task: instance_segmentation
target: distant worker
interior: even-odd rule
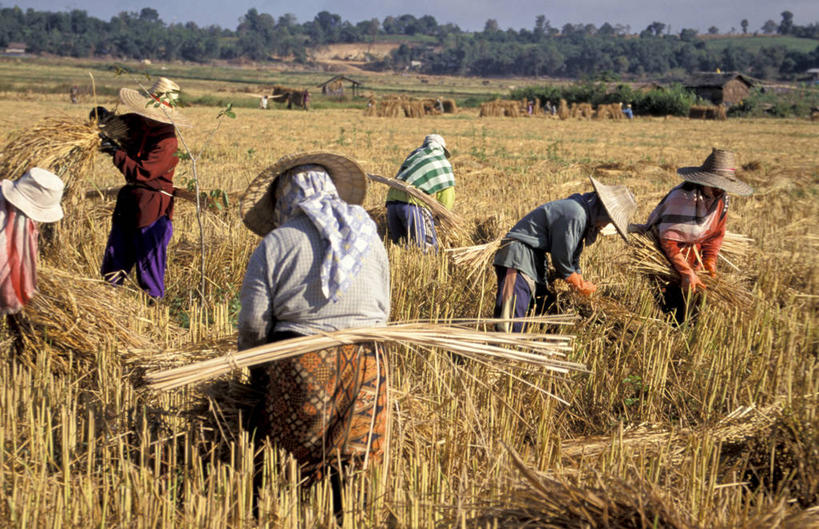
[[[310,92],[306,89],[305,88],[303,95],[303,107],[305,111],[309,110]]]
[[[527,111],[528,115],[532,115],[533,113],[534,105],[534,101],[532,100],[527,100]]]
[[[439,112],[444,113],[444,108],[443,103],[441,97],[438,97],[436,100],[436,104],[439,111]]]
[[[728,206],[728,193],[744,196],[752,194],[753,190],[749,185],[737,179],[735,174],[737,165],[734,153],[715,148],[700,167],[681,167],[677,172],[684,179],[683,183],[673,188],[654,209],[645,224],[629,226],[630,231],[643,232],[651,229],[657,237],[664,253],[680,277],[679,283],[666,284],[663,293],[662,310],[673,314],[678,324],[682,323],[689,312],[686,299],[690,294],[705,290],[705,285],[698,274],[706,273],[712,277],[716,275],[718,257],[726,231],[726,217]]]
[[[268,109],[268,97],[267,95],[263,95],[260,99],[259,108],[262,109]]]
[[[70,100],[72,104],[78,104],[78,100],[79,90],[77,85],[73,85],[70,89]]]
[[[601,229],[611,222],[626,242],[629,218],[636,209],[636,201],[632,193],[623,185],[605,185],[590,177],[594,191],[543,204],[518,221],[506,235],[493,260],[498,286],[494,315],[498,318],[523,318],[533,309],[538,313],[543,312],[549,304],[548,281],[548,253],[559,278],[563,279],[580,294],[589,296],[596,291],[596,286],[582,277],[579,259],[585,247],[595,242]],[[496,324],[497,331],[524,332],[525,323],[507,323]]]
[[[36,291],[36,263],[38,251],[38,232],[37,223],[49,223],[58,221],[64,216],[60,203],[64,187],[62,180],[52,172],[34,166],[16,181],[2,180],[0,184],[0,313],[9,315],[19,312],[34,295]]]
[[[631,104],[627,104],[626,108],[622,110],[623,114],[629,119],[633,119],[634,116]]]
[[[448,159],[450,155],[443,137],[437,134],[431,134],[426,136],[422,145],[411,153],[404,161],[395,178],[417,188],[428,195],[433,195],[446,209],[452,209],[455,197],[455,182],[453,169]],[[438,242],[432,214],[422,202],[403,191],[391,188],[386,197],[388,232],[390,240],[395,243],[403,242],[412,243],[424,249],[438,249]]]

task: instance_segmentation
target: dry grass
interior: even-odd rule
[[[568,329],[540,323],[532,330],[575,335],[570,361],[584,364],[590,372],[555,376],[535,368],[503,370],[479,357],[464,362],[411,345],[389,345],[391,429],[388,465],[351,477],[345,499],[346,527],[488,526],[524,509],[528,520],[595,525],[604,511],[626,520],[659,519],[685,527],[808,527],[816,523],[817,414],[818,372],[815,355],[817,296],[816,180],[819,166],[810,121],[643,119],[624,127],[610,120],[585,121],[483,120],[465,114],[408,119],[365,119],[358,111],[322,110],[307,112],[239,110],[236,120],[225,121],[201,154],[199,166],[203,189],[222,189],[235,196],[263,169],[288,152],[324,148],[353,155],[370,174],[394,174],[411,146],[433,130],[444,135],[453,149],[457,183],[455,213],[477,233],[474,242],[488,243],[537,205],[590,189],[587,174],[605,175],[608,183],[625,183],[636,193],[642,219],[678,180],[674,168],[699,163],[713,145],[736,150],[755,195],[732,200],[728,226],[754,240],[743,258],[733,259],[754,299],[742,312],[707,303],[693,324],[674,328],[665,321],[651,293],[655,285],[628,265],[628,248],[616,237],[604,238],[582,253],[583,274],[600,288],[589,303],[566,296],[560,305],[580,315]],[[263,447],[265,485],[256,519],[251,515],[254,448],[239,419],[214,405],[207,413],[223,416],[218,423],[193,421],[184,412],[203,399],[193,388],[148,396],[134,386],[143,370],[177,366],[183,359],[219,357],[234,344],[238,288],[258,239],[243,228],[233,205],[227,215],[206,215],[207,308],[190,295],[198,269],[197,224],[190,204],[177,202],[165,299],[150,308],[130,289],[119,289],[111,302],[108,286],[96,283],[113,201],[105,196],[96,202],[77,202],[57,230],[55,245],[43,245],[44,270],[59,270],[52,283],[44,272],[41,319],[54,312],[55,328],[33,327],[23,361],[0,362],[0,520],[10,527],[292,528],[330,526],[329,484],[321,481],[302,493],[294,462],[274,447]],[[433,320],[441,324],[491,314],[496,290],[492,274],[469,274],[476,266],[455,264],[449,253],[428,254],[387,244],[392,274],[392,320]],[[0,98],[1,147],[50,113],[83,122],[89,109]],[[96,156],[82,173],[85,189],[113,187],[122,179],[106,157]],[[195,150],[206,144],[217,108],[187,108],[197,126],[184,132]],[[383,206],[387,188],[372,185],[364,206],[370,211]],[[129,354],[128,335],[150,343],[149,349]],[[2,326],[0,347],[14,347],[14,336]],[[190,177],[189,164],[181,162],[176,182]],[[75,367],[68,359],[87,358],[93,369]],[[544,392],[562,397],[570,407],[548,397]],[[756,409],[739,418],[735,410]]]

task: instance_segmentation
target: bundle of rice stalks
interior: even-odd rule
[[[560,99],[559,107],[558,111],[558,115],[561,120],[567,120],[570,116],[570,111],[566,99]]]
[[[721,120],[727,119],[727,115],[725,107],[721,105],[720,106],[706,105],[694,105],[689,108],[689,119],[698,119]]]
[[[122,288],[116,288],[101,280],[77,277],[77,274],[42,265],[38,270],[37,286],[39,291],[20,314],[13,316],[12,331],[17,347],[18,358],[31,365],[39,351],[45,351],[51,354],[52,365],[59,371],[69,370],[72,361],[88,366],[92,365],[99,351],[115,349],[127,355],[140,355],[156,347],[157,343],[167,342],[169,335],[179,336],[182,331],[167,321],[161,325],[147,315],[148,308],[138,299],[124,293]]]
[[[396,323],[383,327],[345,329],[333,332],[290,339],[263,345],[240,352],[226,354],[217,358],[166,371],[146,374],[145,380],[154,389],[167,390],[219,377],[238,369],[289,358],[343,344],[367,342],[392,343],[445,350],[467,357],[483,357],[492,360],[502,360],[506,368],[511,361],[531,365],[557,373],[567,373],[573,371],[585,371],[585,367],[581,364],[559,359],[572,349],[572,337],[565,335],[484,332],[463,326],[451,326],[428,323]],[[559,323],[560,319],[535,318],[539,322]],[[480,320],[480,323],[492,323],[496,320]],[[472,325],[479,322],[471,320]]]
[[[405,192],[414,198],[418,199],[426,205],[436,219],[440,221],[442,225],[453,232],[457,235],[465,234],[464,224],[461,218],[456,214],[446,208],[439,202],[431,196],[416,188],[402,181],[395,179],[373,174],[368,174],[369,179],[371,180]]]
[[[522,115],[521,110],[521,102],[517,101],[496,99],[482,104],[480,108],[479,117],[519,117]]]
[[[467,279],[471,279],[475,274],[481,275],[489,269],[495,254],[501,248],[503,237],[500,237],[488,243],[470,246],[447,249],[445,250],[454,264],[459,267],[465,267],[470,270],[467,275]]]
[[[65,184],[64,198],[69,198],[74,190],[82,187],[75,185],[90,171],[93,159],[100,144],[99,130],[95,123],[78,121],[65,118],[49,117],[11,137],[0,154],[0,173],[4,178],[17,179],[31,167],[36,166],[48,169],[62,178]]]
[[[670,263],[661,249],[655,235],[651,232],[631,234],[629,260],[632,267],[644,275],[666,282],[680,283],[680,276]],[[721,274],[714,278],[706,274],[698,274],[706,287],[708,297],[718,304],[728,308],[749,308],[754,300],[753,294],[735,281],[725,279]],[[726,234],[725,240],[734,239],[726,248],[724,243],[725,260],[734,251],[745,251],[748,239],[734,234]],[[735,259],[742,255],[734,255]]]
[[[551,479],[529,468],[512,448],[507,447],[513,465],[524,478],[512,492],[505,493],[499,504],[478,518],[466,523],[466,527],[495,527],[499,528],[524,527],[545,527],[557,529],[645,529],[654,528],[677,529],[693,529],[697,526],[690,516],[678,507],[655,486],[636,477],[633,482],[612,476],[596,476],[595,487],[582,487],[563,481]]]
[[[455,99],[442,99],[443,111],[446,114],[453,114],[457,112],[457,105]]]

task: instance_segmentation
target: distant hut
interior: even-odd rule
[[[710,101],[714,104],[731,106],[739,103],[747,97],[755,84],[751,78],[737,72],[725,73],[709,73],[694,74],[689,80],[685,87],[701,98]]]
[[[6,55],[16,56],[25,55],[27,50],[27,44],[20,42],[9,42],[4,51]]]
[[[351,86],[352,94],[354,98],[359,96],[359,91],[361,87],[361,83],[345,76],[341,75],[337,75],[322,83],[317,85],[321,90],[323,95],[341,100],[344,96],[344,84],[348,82]]]

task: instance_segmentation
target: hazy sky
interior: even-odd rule
[[[695,0],[670,1],[666,0],[443,0],[231,0],[48,0],[0,0],[0,6],[55,11],[81,9],[96,17],[107,20],[121,11],[138,11],[145,7],[154,7],[166,23],[194,21],[199,25],[214,24],[234,30],[241,16],[251,8],[277,17],[286,13],[293,13],[300,23],[310,20],[320,11],[326,10],[354,23],[375,17],[382,21],[384,17],[411,14],[418,17],[428,14],[434,16],[440,25],[451,21],[465,30],[482,30],[487,19],[496,19],[501,29],[533,28],[536,16],[542,14],[557,28],[567,23],[592,23],[598,26],[604,23],[630,25],[632,32],[638,32],[654,21],[666,23],[674,33],[687,26],[704,32],[714,24],[724,33],[734,28],[740,32],[740,21],[747,17],[750,31],[756,31],[769,18],[779,23],[781,11],[788,10],[794,13],[794,23],[801,25],[819,22],[819,0]]]

